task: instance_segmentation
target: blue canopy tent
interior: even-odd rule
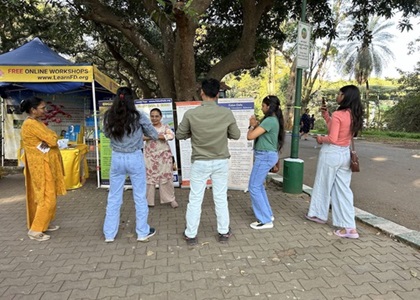
[[[50,94],[64,93],[76,91],[82,91],[91,92],[93,107],[94,119],[97,168],[99,173],[99,155],[97,129],[98,129],[97,119],[96,90],[98,89],[111,94],[115,94],[118,87],[118,84],[102,72],[93,64],[76,64],[64,58],[51,49],[38,38],[36,38],[31,41],[9,52],[0,55],[0,89],[2,101],[7,91],[16,90],[22,90],[26,89],[31,91]],[[2,166],[4,166],[4,133],[2,136]],[[1,106],[2,112],[2,116],[4,116],[3,109],[3,102]],[[4,118],[2,118],[2,124],[4,124]],[[99,175],[98,177],[98,186],[99,184]]]

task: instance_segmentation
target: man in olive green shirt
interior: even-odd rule
[[[220,83],[215,79],[209,79],[202,82],[201,96],[203,100],[202,105],[186,112],[176,131],[176,138],[181,140],[191,138],[192,152],[191,158],[190,185],[189,201],[186,214],[186,228],[184,235],[188,245],[193,245],[197,244],[197,235],[201,214],[201,210],[207,179],[211,177],[212,183],[213,197],[217,219],[217,227],[220,242],[226,242],[230,236],[228,203],[227,199],[228,167],[230,155],[228,147],[228,139],[233,139],[238,140],[240,137],[240,132],[232,112],[227,108],[218,106],[217,101],[219,95]]]

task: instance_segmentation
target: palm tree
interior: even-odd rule
[[[394,55],[390,49],[388,44],[392,41],[395,36],[387,31],[395,23],[388,21],[382,21],[380,17],[373,17],[368,23],[368,32],[371,34],[363,39],[347,40],[343,46],[343,52],[339,56],[341,62],[343,62],[341,70],[344,75],[354,76],[354,78],[359,85],[366,84],[366,93],[365,97],[366,101],[366,120],[369,125],[369,79],[372,73],[376,73],[376,77],[380,75],[390,59],[394,59]]]

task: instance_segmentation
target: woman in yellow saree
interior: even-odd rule
[[[28,230],[28,238],[42,242],[51,238],[45,232],[58,230],[59,226],[50,225],[50,223],[55,217],[57,195],[64,195],[66,192],[62,159],[57,143],[58,137],[56,133],[50,129],[40,120],[45,115],[46,103],[41,98],[35,97],[23,100],[20,105],[21,111],[27,112],[28,116],[23,123],[21,129],[21,135],[24,152],[23,158],[26,190],[27,222]]]

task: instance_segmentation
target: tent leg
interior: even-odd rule
[[[4,106],[4,102],[5,104],[3,97],[0,97],[1,101],[1,151],[2,149],[1,156],[1,166],[4,167],[5,151],[4,138],[5,140],[5,121]]]
[[[97,183],[97,186],[99,189],[100,185],[100,177],[99,150],[99,146],[98,127],[97,116],[96,97],[95,82],[96,81],[92,80],[92,91],[93,107],[94,113],[93,111],[94,121],[94,133],[95,141],[96,161]]]

